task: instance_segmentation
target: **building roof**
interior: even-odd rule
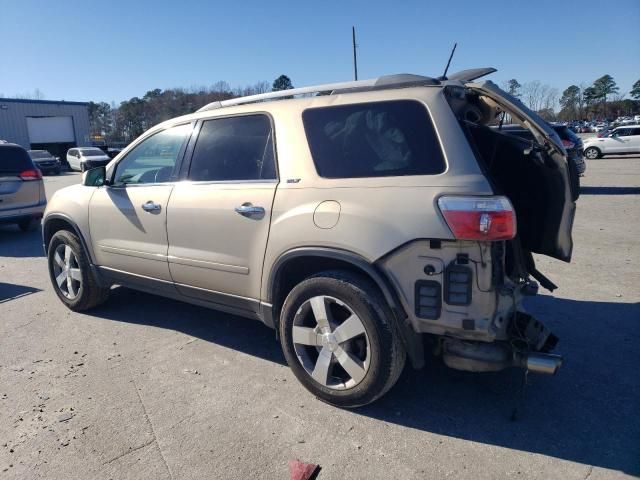
[[[88,106],[88,102],[81,102],[58,100],[43,100],[27,99],[5,98],[0,98],[0,103],[23,103],[46,104],[73,105]]]

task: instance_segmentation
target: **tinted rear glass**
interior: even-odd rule
[[[33,163],[26,150],[18,147],[8,146],[0,146],[0,172],[5,173],[15,173],[34,168]]]
[[[303,112],[303,122],[314,162],[319,175],[328,178],[345,178],[441,174],[445,169],[444,158],[429,115],[425,107],[416,101],[401,100],[309,109]]]
[[[32,159],[47,159],[51,158],[51,154],[45,151],[28,151],[29,154]]]
[[[565,126],[552,126],[561,139],[570,141],[574,143],[578,142],[580,139],[572,130]]]
[[[82,149],[81,151],[82,155],[86,157],[91,156],[102,156],[106,155],[102,150],[98,149]]]

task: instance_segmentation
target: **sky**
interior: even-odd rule
[[[294,2],[241,0],[211,1],[89,0],[0,0],[0,96],[11,97],[40,90],[46,99],[74,101],[102,101],[118,103],[156,88],[208,86],[223,79],[233,87],[273,80],[282,73],[290,77],[295,87],[353,79],[351,28],[355,24],[358,42],[358,66],[360,79],[395,73],[411,73],[435,76],[441,75],[454,42],[459,43],[449,72],[475,67],[492,66],[500,70],[489,78],[499,84],[513,77],[522,83],[537,80],[563,91],[569,84],[590,84],[605,73],[613,76],[623,93],[640,77],[640,0],[583,0],[385,1],[338,1]]]

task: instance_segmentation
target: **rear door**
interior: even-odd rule
[[[33,162],[26,151],[19,146],[7,145],[0,145],[0,214],[10,215],[13,210],[35,206],[40,202],[40,197],[41,181],[37,170]]]
[[[171,275],[179,291],[185,295],[200,298],[229,307],[257,311],[264,257],[269,231],[272,206],[277,183],[272,122],[267,114],[246,115],[206,120],[199,125],[199,132],[191,157],[186,180],[176,184],[169,203],[167,221],[169,249],[168,258]]]
[[[90,235],[98,265],[115,270],[119,273],[132,274],[139,277],[160,280],[172,290],[167,258],[167,236],[166,225],[168,200],[174,187],[174,176],[192,130],[192,124],[185,124],[162,130],[141,141],[118,162],[107,186],[98,187],[91,199],[89,209]]]
[[[546,255],[566,261],[570,261],[573,246],[572,239],[572,228],[575,211],[575,201],[578,192],[572,192],[571,181],[571,175],[565,149],[560,138],[550,125],[537,114],[528,108],[518,99],[505,92],[492,82],[487,81],[480,83],[467,83],[466,86],[479,94],[487,97],[497,104],[516,121],[532,132],[538,143],[544,150],[545,159],[549,163],[545,173],[546,181],[552,185],[558,194],[559,201],[549,203],[545,216],[547,220],[545,232],[540,232],[539,237],[530,242],[536,245],[534,252]]]

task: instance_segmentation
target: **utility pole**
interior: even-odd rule
[[[357,48],[356,39],[355,27],[353,25],[352,27],[352,36],[353,52],[354,74],[355,80],[358,80],[357,59],[357,57],[356,48]]]

